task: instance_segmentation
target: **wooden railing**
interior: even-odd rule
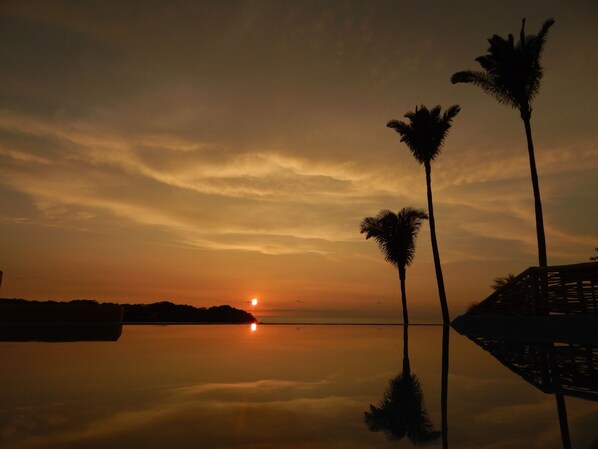
[[[598,315],[598,263],[591,262],[578,264],[547,267],[530,267],[500,288],[480,303],[473,306],[468,310],[469,314],[531,315]]]

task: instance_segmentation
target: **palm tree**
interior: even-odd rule
[[[401,285],[403,316],[404,324],[408,324],[408,317],[405,286],[406,267],[412,264],[415,254],[415,239],[424,219],[429,218],[424,210],[408,207],[402,209],[396,214],[389,210],[381,210],[376,217],[367,217],[361,222],[360,232],[366,234],[366,239],[375,238],[386,260],[397,267]]]
[[[527,142],[535,206],[536,225],[539,259],[539,266],[547,266],[546,246],[539,186],[535,160],[530,120],[532,111],[531,104],[533,99],[539,91],[543,70],[540,61],[549,28],[555,23],[553,19],[546,20],[537,35],[525,35],[525,18],[523,18],[519,41],[515,44],[513,35],[509,34],[507,39],[495,35],[488,40],[490,46],[486,55],[475,58],[483,70],[477,71],[463,71],[452,74],[451,83],[468,83],[479,86],[487,93],[493,96],[501,103],[518,109],[524,124]]]
[[[496,277],[491,285],[491,289],[498,290],[502,288],[508,284],[513,280],[514,280],[516,276],[514,274],[510,273],[505,276],[500,277]]]
[[[454,117],[459,113],[460,109],[459,105],[454,105],[449,108],[441,116],[441,107],[437,106],[430,110],[422,105],[415,108],[415,112],[409,112],[404,116],[409,119],[409,123],[396,120],[389,121],[387,125],[401,135],[401,141],[406,144],[417,161],[425,166],[429,220],[432,247],[443,320],[444,324],[450,324],[449,315],[436,236],[431,184],[431,163],[440,153],[443,144]]]

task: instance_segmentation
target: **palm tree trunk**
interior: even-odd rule
[[[403,270],[399,269],[399,273],[401,289],[402,304],[403,318],[404,325],[409,325],[407,306],[406,292],[405,283],[405,269],[403,268]]]
[[[535,208],[536,225],[538,248],[539,266],[543,267],[547,266],[547,257],[545,235],[544,229],[542,208],[538,178],[535,161],[534,149],[530,121],[530,117],[525,117],[522,113],[522,118],[525,128],[529,156],[531,177],[533,189]]]
[[[436,275],[440,300],[443,319],[443,323],[446,325],[450,324],[450,320],[449,315],[447,301],[446,297],[438,247],[435,229],[435,223],[433,209],[431,182],[431,166],[429,162],[425,163],[426,181],[427,190],[428,208],[429,221],[433,254]]]

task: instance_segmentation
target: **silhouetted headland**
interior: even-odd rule
[[[56,342],[91,341],[117,341],[121,334],[123,324],[183,324],[240,324],[258,322],[250,313],[226,305],[206,308],[198,308],[188,305],[179,305],[168,302],[161,302],[150,304],[124,304],[102,303],[92,300],[75,300],[68,302],[44,301],[30,301],[23,299],[10,299],[2,298],[0,302],[0,341],[33,341]]]
[[[125,304],[99,303],[94,300],[75,300],[68,302],[44,301],[31,301],[23,299],[10,299],[2,298],[0,302],[0,324],[20,322],[53,323],[96,323],[100,322],[129,323],[191,323],[212,324],[216,323],[231,324],[242,324],[258,322],[251,313],[226,305],[199,308],[188,305],[180,305],[165,301],[149,304]]]
[[[124,304],[124,323],[190,323],[213,324],[243,324],[256,323],[257,319],[250,313],[227,305],[214,306],[206,308],[198,308],[188,305],[178,305],[167,301],[150,304]]]

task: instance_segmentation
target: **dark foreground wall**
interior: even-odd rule
[[[15,323],[0,323],[0,341],[7,342],[24,342],[28,341],[45,342],[65,342],[88,341],[117,341],[120,337],[122,333],[122,324],[118,323],[94,323],[90,322],[82,323],[61,323],[57,322],[35,323],[13,322]]]
[[[0,341],[35,341],[58,342],[81,341],[117,341],[122,332],[122,326],[123,310],[121,306],[113,304],[76,303],[52,303],[17,301],[11,303],[0,303]]]
[[[121,323],[123,316],[123,309],[120,305],[112,304],[91,304],[61,303],[23,302],[25,303],[5,304],[0,304],[0,323],[38,323],[42,322],[47,323],[67,323],[71,322],[86,323],[96,323],[100,322],[109,323]]]
[[[470,337],[482,337],[530,341],[549,341],[591,343],[598,344],[598,316],[594,315],[588,316],[542,316],[484,315],[466,314],[456,318],[450,325],[460,334]]]

